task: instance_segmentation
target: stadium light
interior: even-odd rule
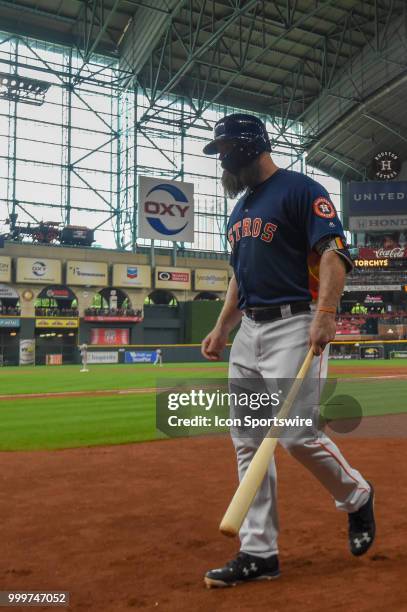
[[[32,79],[27,77],[21,77],[15,74],[0,73],[0,99],[4,99],[8,100],[32,105],[41,106],[45,100],[45,95],[52,83]]]

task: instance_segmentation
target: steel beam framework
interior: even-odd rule
[[[79,53],[77,49],[58,47],[49,43],[39,43],[22,36],[4,36],[0,41],[0,65],[2,70],[17,74],[25,70],[51,83],[50,93],[44,105],[33,115],[28,106],[4,101],[0,107],[0,137],[8,143],[7,153],[0,154],[1,220],[17,212],[20,220],[34,223],[47,220],[95,227],[98,242],[111,247],[136,250],[137,246],[147,246],[148,242],[137,238],[137,183],[139,174],[157,175],[194,181],[197,186],[197,239],[193,248],[227,253],[225,229],[230,208],[221,191],[216,160],[205,160],[201,151],[216,118],[228,109],[224,106],[197,112],[196,101],[172,94],[161,94],[153,109],[141,86],[134,79],[132,86],[123,89],[121,85],[130,75],[118,67],[118,63],[109,58]],[[296,127],[290,135],[276,140],[276,155],[284,156],[287,164],[300,164],[298,153],[299,132]],[[185,245],[176,245],[182,252]],[[155,246],[170,246],[164,243]]]
[[[51,161],[44,162],[27,154],[28,137],[22,134],[21,125],[29,125],[22,104],[0,111],[0,117],[7,117],[8,152],[3,158],[7,166],[8,187],[5,198],[10,212],[19,211],[28,218],[40,220],[48,209],[65,223],[76,223],[93,215],[92,226],[112,237],[111,246],[134,249],[144,242],[137,239],[137,175],[144,173],[195,180],[199,183],[198,226],[200,234],[209,236],[208,249],[227,250],[223,234],[229,206],[220,192],[213,193],[217,171],[214,163],[204,172],[195,170],[189,159],[195,154],[196,169],[205,163],[199,152],[218,115],[232,108],[253,106],[268,123],[277,156],[284,156],[286,166],[302,168],[304,148],[310,144],[298,124],[311,104],[321,96],[330,94],[336,76],[365,45],[373,45],[377,53],[381,53],[390,19],[381,2],[361,4],[360,10],[342,11],[340,19],[330,20],[327,8],[339,9],[336,0],[318,0],[306,14],[296,0],[180,0],[167,10],[148,0],[84,0],[76,18],[62,17],[55,8],[55,17],[70,25],[70,46],[65,48],[37,42],[19,34],[0,39],[0,67],[15,73],[24,70],[52,82],[49,117],[40,117],[45,132],[59,123],[61,136],[58,146],[58,155]],[[119,33],[115,20],[127,6],[129,19],[135,7],[165,16],[157,43],[147,62],[136,71],[120,57],[120,42],[127,34]],[[51,168],[60,178],[52,183],[55,195],[31,200],[19,186],[25,182],[34,186],[34,179],[24,179],[23,164]],[[392,5],[391,16],[400,10],[400,0],[388,0]],[[36,141],[51,146],[45,135]],[[332,158],[336,154],[325,147],[324,153]],[[205,249],[204,238],[194,246]],[[191,152],[191,141],[197,147]]]

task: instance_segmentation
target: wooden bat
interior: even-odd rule
[[[236,491],[223,518],[219,527],[221,534],[232,537],[237,535],[245,517],[262,482],[274,453],[278,441],[278,437],[271,437],[275,429],[274,425],[269,431],[257,450]],[[304,379],[310,367],[314,355],[311,347],[278,414],[278,418],[286,418],[289,413]]]

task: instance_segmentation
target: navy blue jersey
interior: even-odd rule
[[[228,224],[228,239],[232,249],[231,260],[239,290],[239,308],[289,303],[299,301],[310,301],[317,298],[318,284],[319,256],[315,247],[322,238],[330,236],[337,237],[337,253],[345,259],[348,269],[353,266],[347,249],[342,225],[326,189],[316,181],[300,173],[279,169],[266,181],[240,198],[231,214]]]

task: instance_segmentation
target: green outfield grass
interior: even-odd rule
[[[149,390],[156,388],[157,380],[193,382],[209,378],[225,378],[227,371],[226,363],[213,364],[207,363],[187,364],[166,364],[161,368],[155,368],[150,365],[106,365],[90,366],[89,373],[79,373],[79,366],[20,368],[0,368],[0,395],[13,395],[10,399],[0,401],[0,450],[6,451],[19,450],[55,449],[85,446],[118,444],[157,439],[164,436],[155,430],[155,393]],[[335,395],[350,395],[358,400],[365,416],[406,412],[407,380],[372,378],[368,380],[351,380],[348,371],[342,380],[339,374]],[[391,374],[393,368],[407,367],[407,360],[398,359],[391,361],[330,361],[336,372],[351,366],[354,377],[362,368],[364,377],[366,367],[381,366]],[[22,399],[21,394],[46,393],[65,393],[84,392],[88,395],[37,398],[29,397]],[[340,408],[342,416],[352,416],[352,405],[344,403]],[[145,389],[149,392],[125,393],[129,389]],[[96,395],[91,392],[110,390],[112,394]],[[118,395],[117,390],[125,391]]]
[[[0,368],[0,395],[13,395],[12,399],[0,401],[0,450],[23,450],[54,449],[109,444],[116,444],[156,439],[163,436],[155,430],[155,392],[132,394],[91,396],[92,391],[140,389],[154,389],[161,379],[179,381],[225,377],[228,365],[224,362],[214,364],[206,363],[165,364],[160,369],[149,365],[90,365],[88,373],[80,373],[80,366],[46,367]],[[89,391],[90,395],[75,397],[19,398],[22,394],[65,393]]]
[[[165,364],[161,367],[155,367],[149,364],[113,365],[90,365],[88,373],[80,373],[80,366],[62,366],[12,367],[0,368],[0,395],[15,394],[84,391],[109,390],[135,388],[150,388],[156,386],[157,378],[163,378],[172,377],[189,379],[197,376],[196,369],[199,368],[199,378],[223,376],[228,365],[224,362],[212,364],[205,362],[197,364],[186,363],[176,364]]]

